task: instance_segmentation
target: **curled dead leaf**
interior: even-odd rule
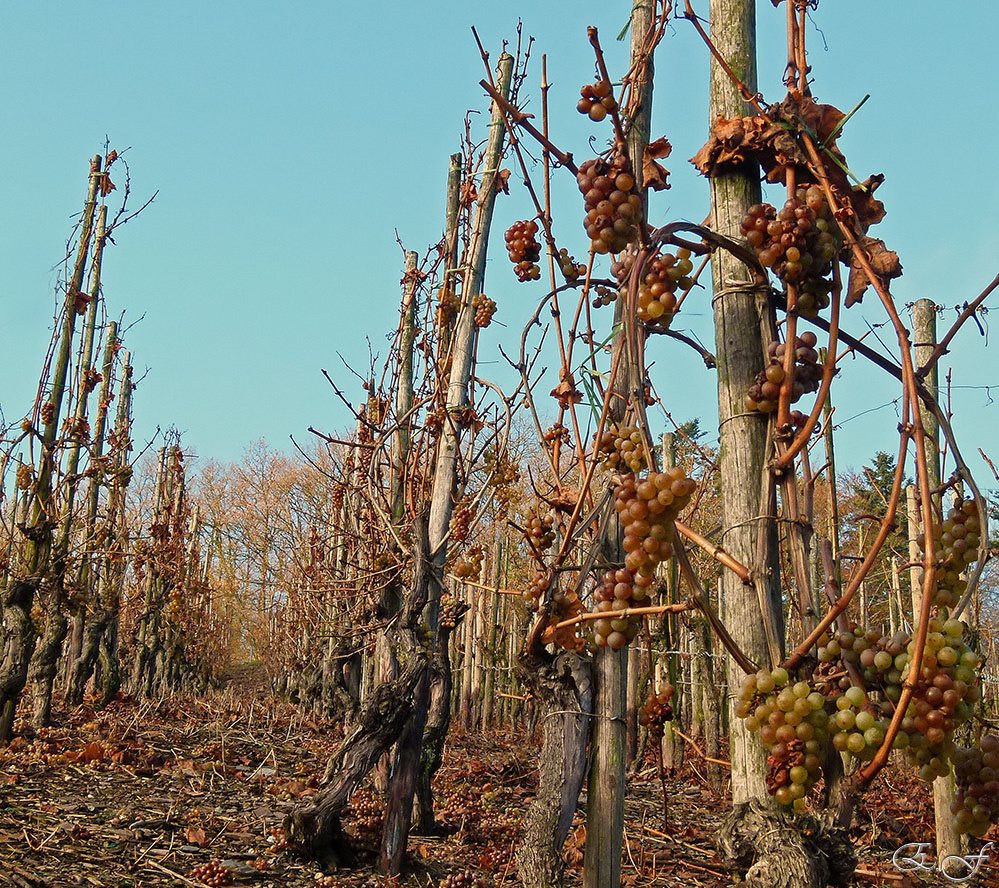
[[[658,160],[669,156],[672,150],[672,144],[664,137],[660,137],[645,148],[643,163],[643,182],[646,187],[658,191],[670,188],[668,180],[669,172]]]
[[[561,381],[550,393],[552,397],[556,398],[563,408],[568,408],[569,404],[582,402],[582,395],[575,386],[571,377]]]
[[[185,829],[184,834],[189,843],[204,848],[207,844],[207,838],[205,830],[200,827],[189,827]]]
[[[860,246],[866,254],[870,266],[885,288],[889,280],[902,276],[902,269],[898,255],[895,251],[888,250],[884,242],[879,239],[866,236],[859,239]],[[855,256],[851,255],[851,265],[845,306],[849,307],[861,300],[871,283],[867,274]]]

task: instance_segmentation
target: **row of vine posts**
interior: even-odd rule
[[[4,430],[1,461],[4,554],[0,568],[3,591],[3,630],[0,663],[0,741],[11,740],[21,693],[30,684],[34,729],[50,724],[54,690],[59,684],[68,705],[81,704],[90,680],[95,680],[99,704],[107,705],[121,689],[149,696],[173,690],[202,688],[219,679],[231,642],[218,605],[208,554],[201,551],[202,526],[196,510],[192,515],[185,494],[184,456],[176,433],[171,433],[156,462],[154,499],[148,514],[129,504],[128,493],[134,470],[131,409],[135,384],[131,356],[123,347],[120,321],[108,320],[101,273],[113,233],[143,210],[129,211],[130,180],[124,159],[111,149],[90,162],[87,194],[67,275],[61,283],[57,320],[32,410],[19,426]],[[125,183],[119,205],[109,221],[109,198],[116,189],[110,170],[116,163],[124,168]]]

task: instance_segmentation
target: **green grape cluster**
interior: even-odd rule
[[[794,806],[795,810],[803,810],[805,796],[821,773],[821,752],[829,738],[829,717],[825,708],[826,698],[805,681],[791,682],[786,668],[778,667],[771,671],[763,670],[747,676],[742,685],[735,706],[735,714],[743,719],[747,730],[758,734],[769,753],[767,783],[768,789],[781,804]]]
[[[982,736],[976,748],[956,748],[953,756],[956,781],[956,798],[951,807],[955,825],[959,831],[982,837],[992,824],[999,823],[999,736],[990,733]]]
[[[952,607],[957,604],[966,589],[966,581],[961,577],[968,566],[978,560],[981,543],[981,529],[976,502],[972,499],[965,499],[947,512],[942,522],[933,525],[932,531],[935,542],[936,562],[936,588],[934,603],[939,607]],[[917,539],[921,550],[925,550],[925,535],[921,533]]]
[[[930,619],[920,671],[894,743],[918,769],[920,778],[929,781],[948,772],[954,731],[971,716],[971,706],[980,699],[978,674],[982,661],[964,637],[965,627],[958,619]],[[872,709],[889,720],[902,694],[903,684],[909,675],[916,642],[902,631],[889,637],[877,630],[855,627],[851,630],[825,635],[819,639],[818,656],[820,666],[830,666],[838,662],[857,668],[873,700]],[[837,687],[826,688],[827,693],[837,694]]]

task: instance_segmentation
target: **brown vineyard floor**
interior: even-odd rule
[[[122,696],[101,713],[86,705],[70,711],[55,709],[56,724],[36,735],[22,719],[13,743],[0,748],[0,882],[17,888],[198,886],[196,868],[215,860],[227,869],[229,884],[253,886],[396,886],[436,888],[447,874],[470,870],[492,886],[519,885],[513,859],[523,812],[536,786],[535,751],[506,731],[474,736],[453,732],[435,787],[442,837],[411,837],[406,873],[395,882],[376,875],[373,868],[380,816],[369,787],[361,791],[344,822],[359,851],[359,869],[338,871],[319,881],[320,867],[283,846],[280,828],[288,812],[315,792],[327,757],[340,735],[289,705],[253,692],[252,682],[241,676],[213,698],[143,702]],[[711,791],[704,777],[704,762],[690,750],[684,766],[667,780],[668,818],[664,824],[662,791],[654,764],[647,762],[629,779],[622,881],[626,886],[728,886],[736,881],[712,844],[728,799]],[[904,842],[932,841],[932,803],[929,790],[898,767],[881,774],[854,820],[860,862],[854,884],[900,886],[937,883],[932,875],[916,880],[898,873],[891,864],[892,852]],[[580,814],[565,848],[569,885],[579,885],[585,832]],[[969,885],[999,885],[998,854]]]

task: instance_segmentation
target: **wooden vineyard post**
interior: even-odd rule
[[[746,414],[744,398],[761,365],[766,347],[762,333],[769,313],[767,288],[754,287],[749,270],[739,260],[720,250],[712,257],[712,270],[720,433],[720,467],[725,548],[737,561],[750,566],[772,598],[776,598],[775,575],[769,562],[775,549],[768,529],[767,559],[761,562],[756,553],[764,502],[761,492],[766,467],[767,421],[757,415]],[[711,0],[711,38],[718,51],[750,91],[756,86],[755,7],[753,0]],[[723,571],[719,585],[725,621],[737,645],[754,661],[767,664],[770,660],[757,591],[730,571]],[[743,171],[726,173],[710,179],[712,228],[721,235],[740,238],[740,223],[749,207],[761,200],[758,169],[755,163]],[[769,798],[765,785],[766,754],[762,745],[746,731],[740,719],[730,719],[733,804]],[[746,114],[749,109],[727,72],[712,57],[711,66],[709,120]],[[726,659],[729,695],[741,685],[743,672],[731,658]]]
[[[594,715],[591,734],[592,760],[587,793],[587,839],[584,856],[584,888],[607,888],[620,885],[626,787],[627,733],[627,685],[628,651],[601,647],[594,656]],[[632,87],[638,107],[631,119],[627,149],[638,191],[644,196],[643,171],[645,150],[650,138],[654,72],[652,53],[646,49],[646,39],[654,25],[655,12],[653,0],[634,0],[631,15],[631,62],[636,74]],[[643,367],[635,366],[633,353],[639,349],[629,349],[623,324],[625,300],[618,300],[615,310],[615,325],[619,325],[614,344],[615,351],[620,350],[621,358],[610,415],[616,421],[622,420],[632,396],[643,391]],[[625,559],[621,543],[621,525],[615,513],[608,523],[607,533],[601,542],[606,562],[619,565]]]
[[[943,861],[949,857],[962,855],[962,835],[956,830],[951,805],[956,801],[956,791],[953,764],[949,774],[933,779],[933,790],[937,859]],[[932,355],[937,342],[936,329],[936,306],[932,300],[924,298],[916,301],[912,309],[913,329],[913,340],[916,366],[922,366]],[[936,490],[941,486],[939,448],[939,432],[937,418],[933,412],[920,400],[919,411],[924,430],[927,476],[930,489]],[[924,381],[927,392],[936,401],[938,394],[938,365],[934,363]],[[913,599],[914,605],[919,592],[920,586],[913,585]],[[915,624],[919,611],[914,609],[913,634],[918,628]],[[967,842],[965,838],[964,843],[966,851]]]

